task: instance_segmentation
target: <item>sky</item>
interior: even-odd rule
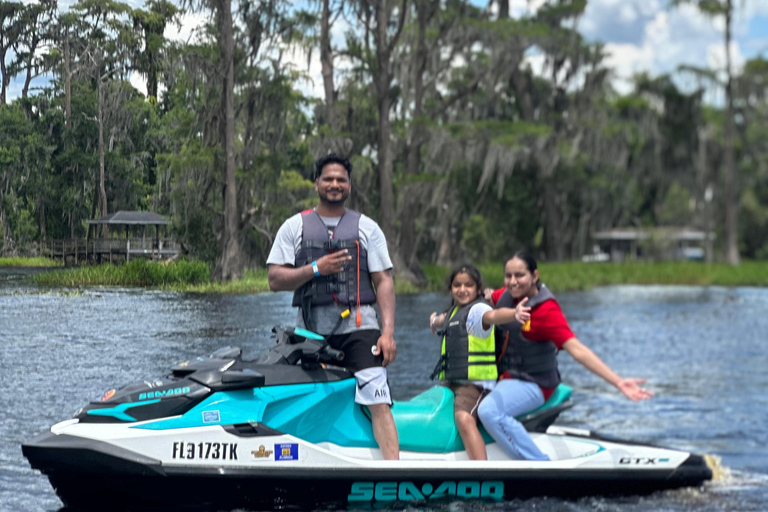
[[[694,6],[685,4],[671,9],[669,0],[588,0],[586,12],[579,20],[577,28],[588,41],[603,43],[607,58],[606,64],[614,70],[613,85],[619,93],[631,92],[631,78],[636,73],[647,72],[654,76],[673,72],[683,65],[720,69],[724,69],[725,55],[723,38],[724,24],[723,19],[712,19],[698,12]],[[749,59],[761,56],[768,58],[768,0],[733,0],[736,8],[733,26],[733,40],[730,50],[736,71]],[[323,94],[318,51],[314,52],[308,68],[306,54],[297,50],[286,57],[298,68],[306,72],[309,78],[296,85],[302,92],[320,98]],[[186,16],[180,29],[170,26],[165,36],[187,41],[195,24],[203,18],[199,15]],[[512,17],[521,17],[536,10],[545,0],[510,0]],[[680,75],[676,80],[683,89],[692,89],[696,85],[690,79]],[[9,93],[10,100],[20,94],[21,82],[12,83]],[[132,78],[132,83],[140,90],[145,91],[143,80],[137,75]],[[336,27],[335,42],[342,41],[343,27]],[[144,1],[128,0],[129,4],[139,8]],[[532,69],[537,70],[536,55],[531,55]],[[712,95],[708,100],[717,103],[721,98]],[[60,7],[65,7],[73,2],[60,1]]]

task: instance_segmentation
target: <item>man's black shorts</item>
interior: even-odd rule
[[[329,344],[332,348],[344,351],[344,360],[338,364],[344,367],[354,373],[363,369],[374,367],[381,367],[383,362],[383,354],[374,355],[373,350],[377,347],[377,343],[380,336],[380,332],[374,329],[357,331],[345,334],[334,335],[328,339]]]

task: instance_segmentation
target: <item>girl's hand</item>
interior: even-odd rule
[[[438,315],[435,311],[430,316],[430,327],[432,334],[435,334],[437,329],[435,323],[437,319]]]
[[[525,305],[529,298],[525,297],[518,303],[515,309],[515,316],[516,320],[522,324],[525,324],[529,319],[530,321],[531,313],[530,315],[531,308]]]

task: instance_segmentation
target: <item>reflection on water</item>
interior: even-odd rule
[[[540,510],[545,511],[644,510],[762,511],[768,494],[768,409],[764,392],[767,383],[768,351],[761,342],[768,330],[768,289],[747,288],[620,286],[560,295],[559,299],[574,332],[621,375],[643,377],[658,395],[650,402],[632,403],[562,353],[560,363],[565,382],[574,387],[574,399],[580,403],[561,417],[560,424],[603,431],[614,436],[718,455],[722,460],[725,476],[701,490],[681,490],[644,497],[586,499],[573,502],[545,499],[499,504],[451,504],[434,507],[439,510]],[[131,289],[100,288],[77,290],[50,290],[37,288],[22,277],[34,271],[0,269],[0,376],[6,387],[0,415],[0,511],[56,511],[60,506],[46,479],[30,469],[19,452],[21,442],[70,415],[79,407],[114,386],[163,375],[174,363],[230,345],[242,347],[247,354],[262,354],[272,343],[271,326],[295,322],[288,293],[241,296],[201,295]],[[427,328],[429,313],[446,307],[447,297],[438,293],[398,297],[396,322],[397,360],[390,368],[390,381],[395,399],[406,399],[433,385],[428,378],[439,354],[439,340]]]

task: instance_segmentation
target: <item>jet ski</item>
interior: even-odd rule
[[[375,441],[367,409],[354,403],[355,380],[352,374],[338,365],[344,354],[329,347],[323,337],[303,329],[275,328],[277,343],[263,357],[248,362],[238,348],[227,348],[174,366],[166,377],[113,389],[77,412],[73,418],[59,423],[21,447],[32,467],[44,473],[65,505],[80,510],[271,509],[333,507],[370,508],[397,504],[463,500],[499,501],[536,496],[564,496],[644,494],[660,490],[701,485],[713,476],[702,455],[614,439],[589,431],[552,425],[560,413],[570,407],[571,389],[562,384],[545,405],[520,418],[539,447],[553,459],[547,462],[510,460],[485,433],[489,461],[469,461],[453,420],[453,393],[446,387],[436,386],[407,401],[397,402],[391,407],[400,437],[401,461],[384,461]]]

